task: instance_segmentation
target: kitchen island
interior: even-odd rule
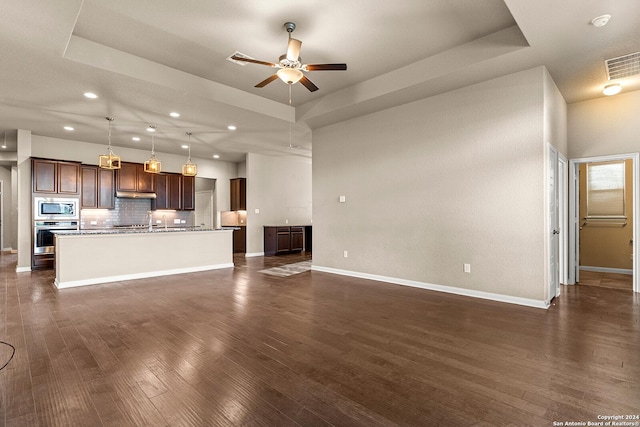
[[[132,230],[97,230],[56,233],[55,240],[55,285],[58,289],[111,282],[233,267],[232,238],[232,230],[188,229]]]

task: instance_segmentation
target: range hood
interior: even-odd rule
[[[155,199],[157,198],[156,193],[146,192],[123,191],[116,191],[115,196],[119,198],[130,198],[151,199]]]

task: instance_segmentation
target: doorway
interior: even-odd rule
[[[631,164],[631,200],[624,200],[632,210],[630,221],[632,225],[631,238],[631,252],[632,280],[634,292],[640,292],[638,277],[638,261],[637,257],[639,233],[638,221],[639,196],[638,179],[639,153],[624,154],[574,159],[570,160],[569,207],[570,226],[569,231],[569,257],[568,284],[574,284],[580,281],[580,235],[581,227],[589,226],[590,220],[592,227],[614,227],[621,228],[626,226],[624,221],[606,221],[601,218],[588,218],[584,215],[580,215],[580,171],[581,165],[592,164],[613,164],[618,163]]]

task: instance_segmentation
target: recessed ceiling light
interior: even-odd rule
[[[187,144],[183,144],[182,146],[181,144],[181,148],[186,149],[190,148],[189,147]]]
[[[214,157],[213,158],[217,159],[220,158],[220,155],[216,154],[212,156]]]
[[[234,125],[229,125],[227,128],[227,129],[232,131],[237,129],[238,128]]]
[[[132,140],[137,142],[141,140],[141,138],[139,137],[132,137]]]
[[[64,130],[69,131],[74,131],[74,128],[71,126],[64,126]]]
[[[595,27],[601,27],[605,26],[608,22],[610,20],[611,16],[610,14],[605,14],[600,16],[599,16],[591,20],[591,24]]]
[[[180,117],[180,113],[176,112],[172,112],[171,111],[170,116],[174,118],[178,118]]]
[[[604,86],[603,93],[604,94],[608,96],[611,96],[620,93],[621,89],[621,85],[618,83],[612,83],[614,84],[609,84]]]
[[[146,131],[151,132],[155,132],[156,130],[155,126],[154,126],[150,124],[146,129]]]
[[[6,149],[8,147],[4,144],[1,146],[0,146],[2,149]]]
[[[98,97],[95,93],[91,92],[85,92],[84,95],[86,98],[93,99],[97,99]]]

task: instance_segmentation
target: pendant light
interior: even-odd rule
[[[161,172],[161,161],[156,158],[154,148],[154,136],[153,132],[155,132],[155,126],[149,125],[150,126],[146,129],[150,132],[152,132],[151,138],[152,144],[151,155],[149,159],[144,162],[144,171],[148,173],[152,173],[156,174]]]
[[[186,132],[189,138],[188,150],[188,159],[186,163],[182,166],[182,175],[185,176],[196,176],[197,174],[197,165],[193,163],[192,163],[191,159],[190,150],[190,140],[192,133],[190,132]]]
[[[111,124],[114,119],[113,117],[104,117],[108,122],[108,150],[107,154],[99,155],[99,160],[98,164],[100,168],[112,170],[119,169],[121,168],[121,160],[120,156],[115,155],[112,149],[111,144]]]

